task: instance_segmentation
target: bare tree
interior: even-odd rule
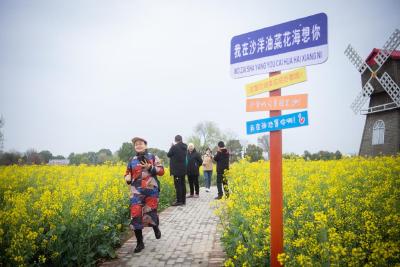
[[[25,159],[26,164],[41,164],[42,161],[41,160],[40,154],[34,149],[28,149],[25,153],[24,157]]]
[[[258,145],[263,151],[265,159],[268,160],[269,158],[270,144],[269,140],[270,136],[268,135],[263,135],[257,138]]]
[[[197,124],[194,129],[194,135],[193,135],[188,138],[188,142],[190,142],[194,144],[201,151],[208,147],[212,149],[212,148],[216,146],[218,142],[219,141],[223,139],[223,135],[218,127],[215,122],[208,121],[204,121]]]

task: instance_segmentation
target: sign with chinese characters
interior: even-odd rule
[[[253,134],[265,132],[275,131],[283,129],[298,127],[304,126],[308,125],[308,111],[303,111],[301,112],[293,113],[285,115],[273,117],[257,120],[247,122],[247,134]]]
[[[300,94],[296,95],[281,96],[261,98],[247,99],[246,104],[246,112],[262,111],[277,110],[300,109],[307,108],[307,103],[308,101],[307,94]]]
[[[298,83],[306,81],[306,71],[305,67],[298,69],[288,72],[277,75],[255,82],[245,85],[246,92],[246,96],[252,96],[280,88],[289,86]]]
[[[231,69],[231,77],[238,78],[277,71],[296,68],[304,66],[322,63],[326,61],[328,57],[328,40],[327,15],[324,12],[273,26],[236,36],[231,39],[230,59]]]

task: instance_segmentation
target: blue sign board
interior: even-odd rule
[[[246,122],[247,134],[254,134],[258,133],[274,131],[284,129],[304,126],[308,125],[308,111],[303,111],[301,112],[293,113],[285,115],[273,117],[257,120]]]
[[[231,39],[230,61],[231,67],[231,77],[237,78],[301,67],[325,62],[328,57],[328,43],[327,16],[324,12],[314,15],[287,22],[240,35],[236,36]]]

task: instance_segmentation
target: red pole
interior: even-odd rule
[[[281,266],[277,258],[279,253],[283,253],[283,204],[282,169],[282,130],[270,132],[270,207],[271,243],[271,261],[270,266],[275,267]],[[270,92],[270,96],[281,96],[281,88]],[[270,111],[270,117],[280,116],[282,111],[278,110],[276,111]],[[270,77],[280,74],[282,72],[278,71],[276,72],[271,72]]]

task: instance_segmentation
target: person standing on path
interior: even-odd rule
[[[167,155],[170,159],[170,173],[174,178],[174,183],[176,191],[176,202],[171,205],[173,206],[180,206],[186,204],[186,185],[185,181],[186,169],[186,161],[187,145],[182,142],[182,136],[176,134],[175,139],[175,144],[172,145]]]
[[[187,172],[189,183],[190,190],[190,194],[187,198],[193,197],[198,198],[199,196],[199,169],[203,162],[200,155],[196,150],[194,146],[191,142],[188,146],[187,159]]]
[[[150,154],[147,150],[147,142],[144,138],[136,137],[132,139],[136,155],[129,160],[129,161],[125,175],[125,180],[130,186],[130,209],[131,219],[130,228],[134,231],[137,241],[137,245],[133,252],[137,253],[145,248],[143,238],[142,231],[143,227],[149,226],[153,228],[156,239],[161,239],[161,232],[159,228],[159,218],[157,212],[159,197],[159,182],[156,175],[162,176],[164,173],[164,169],[157,156]]]
[[[202,158],[203,160],[203,173],[205,180],[205,182],[206,192],[210,192],[211,181],[213,169],[213,160],[212,153],[210,148],[207,148],[205,153]]]
[[[214,157],[214,161],[216,161],[217,165],[217,182],[218,196],[214,199],[221,199],[223,195],[222,188],[222,184],[226,197],[229,197],[229,193],[228,184],[226,177],[224,175],[225,170],[229,170],[229,153],[225,147],[225,145],[223,141],[219,141],[218,144],[218,149],[217,153]]]

